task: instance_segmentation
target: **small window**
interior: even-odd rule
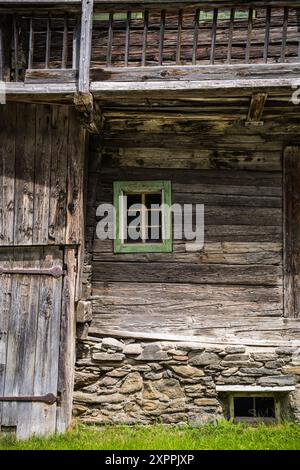
[[[261,420],[265,421],[274,420],[277,418],[276,413],[275,399],[271,396],[243,396],[232,396],[231,417],[238,421],[252,421]]]
[[[172,238],[171,215],[171,183],[168,181],[149,181],[147,182],[114,182],[114,203],[116,210],[116,219],[117,223],[115,245],[115,253],[121,253],[144,252],[172,252]]]

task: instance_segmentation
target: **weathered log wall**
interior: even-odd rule
[[[96,201],[88,207],[87,232],[91,238],[95,228],[95,208],[99,203],[112,201],[112,183],[116,180],[145,180],[166,179],[172,181],[173,203],[205,203],[205,248],[200,252],[186,252],[185,241],[174,241],[173,253],[157,254],[114,254],[112,242],[95,240],[89,246],[90,252],[88,262],[91,266],[85,288],[86,296],[92,295],[94,316],[89,335],[105,334],[168,339],[181,337],[202,336],[217,341],[227,340],[253,342],[278,342],[299,336],[299,326],[297,321],[284,322],[283,283],[283,206],[282,157],[284,145],[297,141],[297,135],[285,135],[285,130],[269,120],[264,127],[247,128],[239,121],[230,120],[230,112],[234,113],[233,107],[224,120],[204,122],[190,116],[188,120],[156,114],[152,120],[144,116],[140,120],[108,112],[103,140],[95,142],[92,159],[102,154],[102,165],[98,177]]]

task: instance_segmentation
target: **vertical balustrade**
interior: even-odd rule
[[[211,43],[211,47],[210,64],[213,65],[215,61],[216,45],[217,29],[218,13],[218,9],[215,8],[213,12],[212,32]]]
[[[128,67],[129,61],[129,57],[130,41],[130,37],[131,19],[131,12],[127,12],[126,26],[126,30],[125,49],[125,67]]]
[[[280,60],[283,64],[285,62],[286,52],[287,35],[288,23],[289,10],[288,7],[285,7],[284,10],[284,16],[282,32],[282,38],[281,53]]]
[[[18,47],[19,43],[18,36],[19,38],[18,31],[18,19],[19,18],[15,17],[13,19],[13,41],[14,61],[14,80],[15,82],[19,81],[19,77],[18,52]]]
[[[266,63],[268,62],[269,45],[270,41],[270,34],[271,14],[271,7],[267,7],[266,12],[266,19],[265,36],[264,45],[263,58],[263,62]]]
[[[68,50],[68,16],[67,12],[64,16],[63,38],[62,51],[62,68],[67,68]]]
[[[112,64],[112,50],[113,32],[113,12],[109,13],[109,20],[108,33],[107,52],[107,66],[111,66]]]
[[[250,57],[251,43],[253,24],[253,8],[250,8],[248,12],[248,22],[247,41],[246,47],[245,62],[248,63],[249,63]]]
[[[144,22],[143,33],[142,52],[142,66],[145,66],[146,64],[146,60],[147,42],[148,36],[149,18],[149,14],[148,10],[145,10],[144,15]]]
[[[165,28],[166,12],[167,11],[163,10],[161,12],[160,25],[159,44],[159,61],[158,59],[159,65],[162,65],[163,61],[164,43]]]
[[[193,43],[192,62],[193,65],[196,65],[197,61],[198,42],[199,38],[199,33],[200,13],[200,9],[197,9],[195,13],[194,22],[194,28]]]
[[[178,17],[178,27],[177,38],[176,57],[176,64],[179,65],[180,65],[181,61],[181,49],[182,33],[182,29],[183,15],[182,10],[179,10]]]

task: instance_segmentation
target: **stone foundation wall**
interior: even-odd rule
[[[81,418],[85,423],[140,423],[147,424],[156,422],[199,425],[228,415],[227,399],[218,395],[215,385],[246,385],[279,386],[296,385],[296,390],[289,395],[288,404],[288,417],[300,422],[300,351],[292,348],[247,348],[243,346],[205,347],[197,343],[148,342],[129,340],[119,340],[112,338],[94,338],[78,341],[74,401],[74,415]]]

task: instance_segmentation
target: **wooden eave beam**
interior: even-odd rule
[[[254,79],[228,80],[224,81],[220,80],[211,80],[195,81],[181,80],[138,82],[97,81],[90,84],[90,91],[96,98],[102,94],[116,93],[129,96],[135,93],[142,93],[151,94],[156,92],[165,94],[177,92],[212,92],[217,91],[220,96],[227,95],[230,89],[236,96],[243,95],[249,96],[249,90],[255,90],[262,93],[275,93],[279,92],[291,96],[292,92],[300,86],[300,78],[282,79]],[[41,84],[37,83],[7,82],[5,85],[7,95],[49,95],[54,94],[63,96],[71,93],[75,93],[78,89],[75,82],[65,83],[49,83]]]
[[[168,81],[130,82],[112,82],[108,81],[96,82],[91,82],[90,89],[94,96],[101,95],[101,93],[123,93],[127,94],[135,92],[149,93],[156,92],[162,92],[166,93],[171,92],[207,91],[207,92],[217,90],[219,92],[223,90],[225,95],[226,90],[235,90],[238,94],[244,91],[249,95],[249,89],[259,89],[256,91],[278,89],[286,89],[289,95],[291,90],[300,86],[300,78],[294,78],[290,79],[286,78],[284,79],[255,79],[225,80],[227,81],[219,80],[192,81],[184,80],[180,81],[172,80]]]
[[[262,120],[265,105],[267,100],[268,94],[266,93],[254,93],[252,96],[249,108],[247,119],[245,123],[246,126],[257,126],[265,124]]]

